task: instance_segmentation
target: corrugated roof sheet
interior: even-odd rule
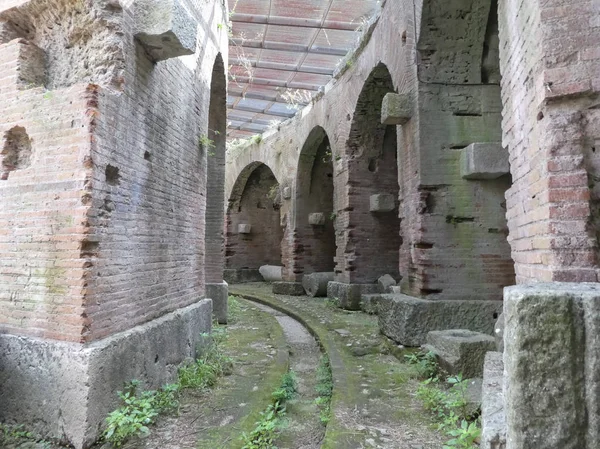
[[[244,138],[264,132],[268,127],[295,115],[298,110],[310,102],[311,97],[330,81],[339,62],[356,44],[365,24],[380,8],[379,0],[228,0],[232,25],[229,53],[228,138]]]

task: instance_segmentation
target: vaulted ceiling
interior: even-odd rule
[[[381,1],[376,0],[228,0],[232,25],[229,50],[228,139],[243,138],[262,133],[275,123],[291,118],[301,108],[324,86],[330,81],[338,65],[345,55],[354,48],[367,22],[379,10]]]

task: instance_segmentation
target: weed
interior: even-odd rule
[[[155,422],[156,417],[160,414],[177,409],[179,405],[178,399],[179,385],[168,385],[157,391],[145,391],[138,395],[137,390],[139,382],[134,380],[127,385],[125,391],[117,393],[123,405],[109,414],[106,420],[107,426],[103,434],[103,439],[114,446],[119,447],[128,439],[133,436],[147,435],[149,431],[149,426]]]
[[[239,302],[237,297],[233,296],[228,296],[228,322],[233,323],[238,322],[243,313],[242,308]]]
[[[157,390],[146,391],[139,393],[140,382],[134,379],[126,385],[123,391],[117,393],[123,404],[107,416],[106,420],[107,426],[102,435],[103,440],[118,448],[131,437],[146,435],[150,432],[149,428],[156,420],[159,415],[177,410],[179,406],[179,395],[181,390],[187,388],[206,388],[215,384],[218,377],[230,371],[232,363],[230,358],[225,356],[219,349],[219,344],[227,337],[223,328],[215,328],[212,334],[201,334],[205,338],[210,338],[208,346],[203,355],[194,362],[183,364],[178,370],[178,382],[174,384],[168,384]]]
[[[272,393],[273,402],[261,414],[261,418],[256,424],[255,428],[248,434],[244,432],[241,438],[244,443],[243,449],[271,449],[275,448],[273,443],[276,437],[286,410],[285,406],[286,402],[294,398],[297,392],[297,384],[295,372],[291,371],[283,375],[281,382],[280,387]]]
[[[252,143],[256,144],[260,144],[262,141],[263,140],[262,135],[258,134],[257,134],[255,135],[254,135],[250,138],[252,142]]]
[[[320,361],[317,371],[317,384],[315,388],[318,395],[319,395],[315,402],[319,408],[320,420],[322,424],[327,425],[330,419],[330,409],[331,399],[333,392],[333,380],[329,357],[323,356]]]
[[[38,435],[26,429],[24,425],[9,425],[0,423],[0,447],[25,447],[27,443],[36,443],[36,448],[51,448],[51,443],[43,439]]]
[[[208,154],[209,156],[213,156],[215,155],[214,148],[215,150],[215,145],[214,141],[204,134],[203,134],[199,137],[198,144],[200,148],[200,149],[204,149],[208,150]]]
[[[415,366],[417,370],[419,378],[424,379],[431,379],[438,375],[439,367],[437,363],[436,355],[431,351],[427,352],[422,351],[414,353],[408,354],[404,356],[406,361],[410,364]]]
[[[442,431],[452,438],[443,445],[443,449],[475,449],[474,443],[480,435],[481,431],[479,424],[478,411],[474,412],[469,408],[467,395],[468,381],[463,379],[462,375],[451,376],[442,381],[439,376],[439,369],[432,353],[416,353],[405,356],[409,363],[416,365],[420,373],[430,373],[430,377],[420,383],[416,395],[422,402],[424,407],[430,412],[438,423],[438,430]]]

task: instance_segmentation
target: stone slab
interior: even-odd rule
[[[488,352],[485,357],[482,391],[482,406],[481,404],[482,421],[481,449],[506,449],[506,417],[504,408],[503,379],[504,366],[502,353],[498,352]]]
[[[186,9],[180,0],[137,0],[135,4],[135,10],[136,30],[135,37],[154,61],[160,61],[181,56],[194,54],[196,48],[197,24]]]
[[[264,280],[258,269],[224,269],[224,280],[229,284],[234,284],[256,282],[263,282]]]
[[[361,295],[375,293],[378,291],[378,284],[350,284],[333,281],[328,283],[327,292],[327,297],[337,300],[341,308],[349,310],[360,310],[361,306]]]
[[[269,265],[263,265],[258,269],[265,282],[281,282],[283,278],[282,277],[282,273],[283,267],[279,266]]]
[[[382,103],[381,123],[385,125],[403,125],[409,121],[412,116],[412,98],[407,94],[403,94],[389,93],[384,96]]]
[[[510,169],[507,150],[503,148],[501,143],[473,143],[462,150],[460,164],[462,178],[470,180],[491,180],[510,173]]]
[[[308,217],[309,225],[314,226],[324,226],[326,221],[325,216],[323,213],[318,212],[316,213],[310,213]]]
[[[410,347],[417,347],[426,343],[427,333],[431,331],[453,329],[467,329],[492,335],[495,323],[502,310],[503,305],[502,301],[472,300],[429,300],[417,298],[401,294],[378,294],[376,298],[370,298],[378,302],[379,325],[382,333],[400,344]]]
[[[212,300],[206,299],[197,303],[127,331],[90,344],[70,343],[3,334],[0,337],[0,421],[21,424],[44,437],[62,439],[77,449],[88,447],[96,440],[106,416],[120,404],[116,392],[122,389],[124,384],[134,379],[140,379],[146,389],[155,389],[176,379],[178,366],[186,358],[195,357],[198,344],[202,343],[201,334],[211,330]]]
[[[220,324],[227,324],[228,320],[228,285],[226,281],[221,283],[212,283],[206,284],[206,297],[212,299],[213,303],[213,318]]]
[[[448,329],[450,330],[432,331],[427,334],[425,347],[437,355],[440,366],[450,374],[462,374],[464,378],[481,378],[483,375],[483,369],[484,359],[487,352],[496,350],[496,345],[495,338],[489,335],[464,329]]]
[[[382,293],[392,293],[391,288],[392,287],[397,285],[396,281],[391,275],[387,274],[384,275],[380,277],[379,276],[377,283],[379,287],[379,292]]]
[[[391,194],[383,193],[378,194],[370,195],[370,212],[376,212],[383,213],[390,212],[394,211],[396,207],[395,202],[395,196]]]
[[[600,447],[600,283],[540,283],[505,288],[504,295],[505,343],[504,360],[505,382],[504,386],[507,426],[507,449],[596,449]]]
[[[238,224],[238,234],[250,234],[251,232],[252,226],[249,224]]]
[[[275,294],[279,294],[293,296],[304,296],[305,292],[304,288],[301,283],[297,282],[285,282],[281,281],[279,282],[274,282],[272,286],[272,292]]]
[[[305,291],[308,296],[315,297],[323,297],[327,296],[327,291],[328,283],[334,280],[335,274],[334,272],[318,272],[309,274],[303,276],[302,280],[302,284]]]

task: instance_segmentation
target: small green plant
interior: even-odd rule
[[[224,26],[224,24],[222,23],[217,23],[217,28],[218,30],[222,30]]]
[[[205,149],[208,151],[208,155],[210,156],[214,156],[215,155],[214,148],[215,150],[215,145],[214,141],[204,134],[202,134],[199,138],[198,144],[201,149]]]
[[[233,296],[228,296],[228,323],[235,323],[239,320],[242,315],[243,310],[239,301],[237,297]]]
[[[437,376],[439,369],[436,356],[432,351],[427,352],[421,351],[419,352],[412,353],[404,356],[406,361],[410,364],[415,366],[417,370],[419,378],[424,379],[431,379]]]
[[[337,217],[337,214],[335,212],[331,212],[331,214],[329,216],[330,221],[335,221]]]
[[[282,419],[286,413],[285,403],[294,398],[297,392],[297,382],[295,373],[291,371],[283,375],[279,388],[272,393],[273,402],[261,414],[260,420],[255,424],[255,428],[248,434],[244,432],[241,438],[244,443],[243,449],[276,449],[274,442],[281,424]]]
[[[109,414],[106,420],[107,426],[103,434],[103,439],[114,446],[119,447],[131,437],[149,434],[149,426],[155,422],[156,417],[160,414],[177,409],[179,405],[178,398],[179,387],[175,385],[168,385],[157,391],[147,391],[137,394],[139,382],[135,380],[127,385],[124,392],[117,392],[123,405]]]
[[[107,426],[102,435],[103,440],[116,447],[122,446],[130,437],[147,435],[152,425],[160,414],[176,411],[179,407],[179,395],[181,390],[187,388],[197,388],[202,389],[214,385],[217,381],[218,376],[229,373],[232,365],[231,359],[223,354],[220,350],[219,345],[226,337],[225,329],[219,328],[214,328],[212,334],[202,334],[203,338],[208,339],[208,344],[202,356],[194,362],[183,364],[178,371],[178,383],[165,385],[160,390],[139,392],[141,383],[137,380],[133,380],[126,385],[123,391],[118,392],[122,405],[107,416],[106,421]]]
[[[320,420],[323,425],[327,425],[330,419],[331,412],[330,407],[333,390],[333,381],[331,367],[329,358],[327,356],[323,356],[320,361],[317,371],[317,384],[315,388],[318,395],[319,395],[315,401],[316,404],[319,408],[319,412]]]
[[[421,382],[417,390],[416,395],[438,423],[438,430],[442,431],[452,438],[443,445],[443,449],[476,449],[475,442],[480,435],[481,431],[479,423],[478,411],[471,410],[468,404],[467,392],[468,388],[468,381],[464,379],[461,374],[447,377],[445,381],[440,379],[441,374],[434,353],[412,353],[405,356],[408,363],[415,365],[420,373],[431,375]]]
[[[17,425],[0,424],[0,447],[25,447],[32,443],[36,443],[35,447],[41,449],[50,449],[51,443],[43,439],[38,435],[26,429],[24,425],[21,424]]]
[[[260,144],[262,141],[263,140],[262,135],[258,134],[254,135],[251,138],[252,143],[256,144]]]

